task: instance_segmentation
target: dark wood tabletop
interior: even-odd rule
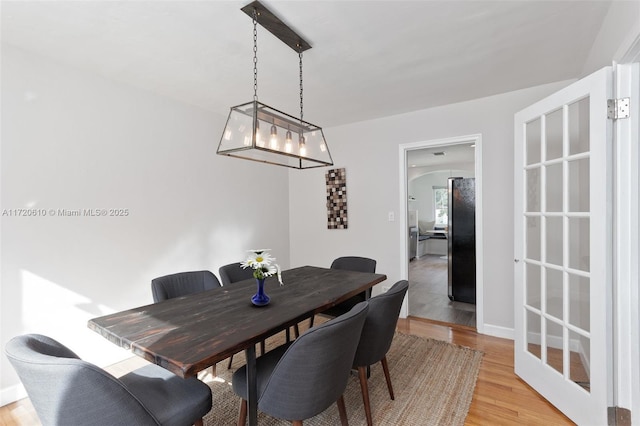
[[[92,319],[87,323],[90,328],[117,345],[129,349],[135,354],[182,377],[190,377],[222,360],[263,340],[315,314],[319,313],[385,280],[387,275],[305,266],[282,272],[284,286],[280,286],[276,277],[269,277],[265,284],[265,291],[271,298],[270,304],[263,307],[254,307],[249,300],[256,291],[256,284],[254,279],[231,284],[221,288],[140,307]]]

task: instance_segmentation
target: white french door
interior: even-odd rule
[[[611,124],[607,117],[607,103],[612,91],[612,70],[608,66],[515,114],[515,266],[514,270],[515,296],[515,372],[526,382],[575,422],[581,425],[607,425],[607,408],[612,402],[611,310],[612,296],[612,155]]]

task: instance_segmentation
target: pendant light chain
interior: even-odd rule
[[[300,119],[302,125],[303,117],[303,64],[302,60],[303,56],[302,50],[300,50],[299,53],[299,66],[300,72],[299,70],[300,84]]]
[[[254,75],[254,101],[258,101],[257,90],[257,61],[258,63],[257,56],[257,11],[254,7],[253,12],[253,44],[254,42],[253,51],[254,54],[253,59],[254,69],[253,67]]]

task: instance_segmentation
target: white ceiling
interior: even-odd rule
[[[262,3],[296,30],[314,47],[304,54],[304,116],[309,122],[325,127],[403,113],[557,81],[580,77],[585,61],[612,1],[480,1],[288,1],[266,0]],[[227,116],[230,106],[253,100],[252,20],[239,9],[251,1],[4,1],[0,4],[2,41],[102,75]],[[261,102],[296,116],[299,112],[298,54],[259,26],[258,41],[258,95]]]

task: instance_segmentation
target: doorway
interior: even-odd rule
[[[473,135],[400,145],[401,195],[401,211],[403,251],[403,269],[410,284],[405,311],[407,315],[476,328],[481,332],[482,324],[482,254],[479,248],[482,242],[481,230],[482,216],[481,135]],[[448,288],[448,245],[446,229],[446,202],[442,203],[442,196],[447,194],[447,180],[452,177],[475,178],[476,182],[476,305],[450,300]]]

